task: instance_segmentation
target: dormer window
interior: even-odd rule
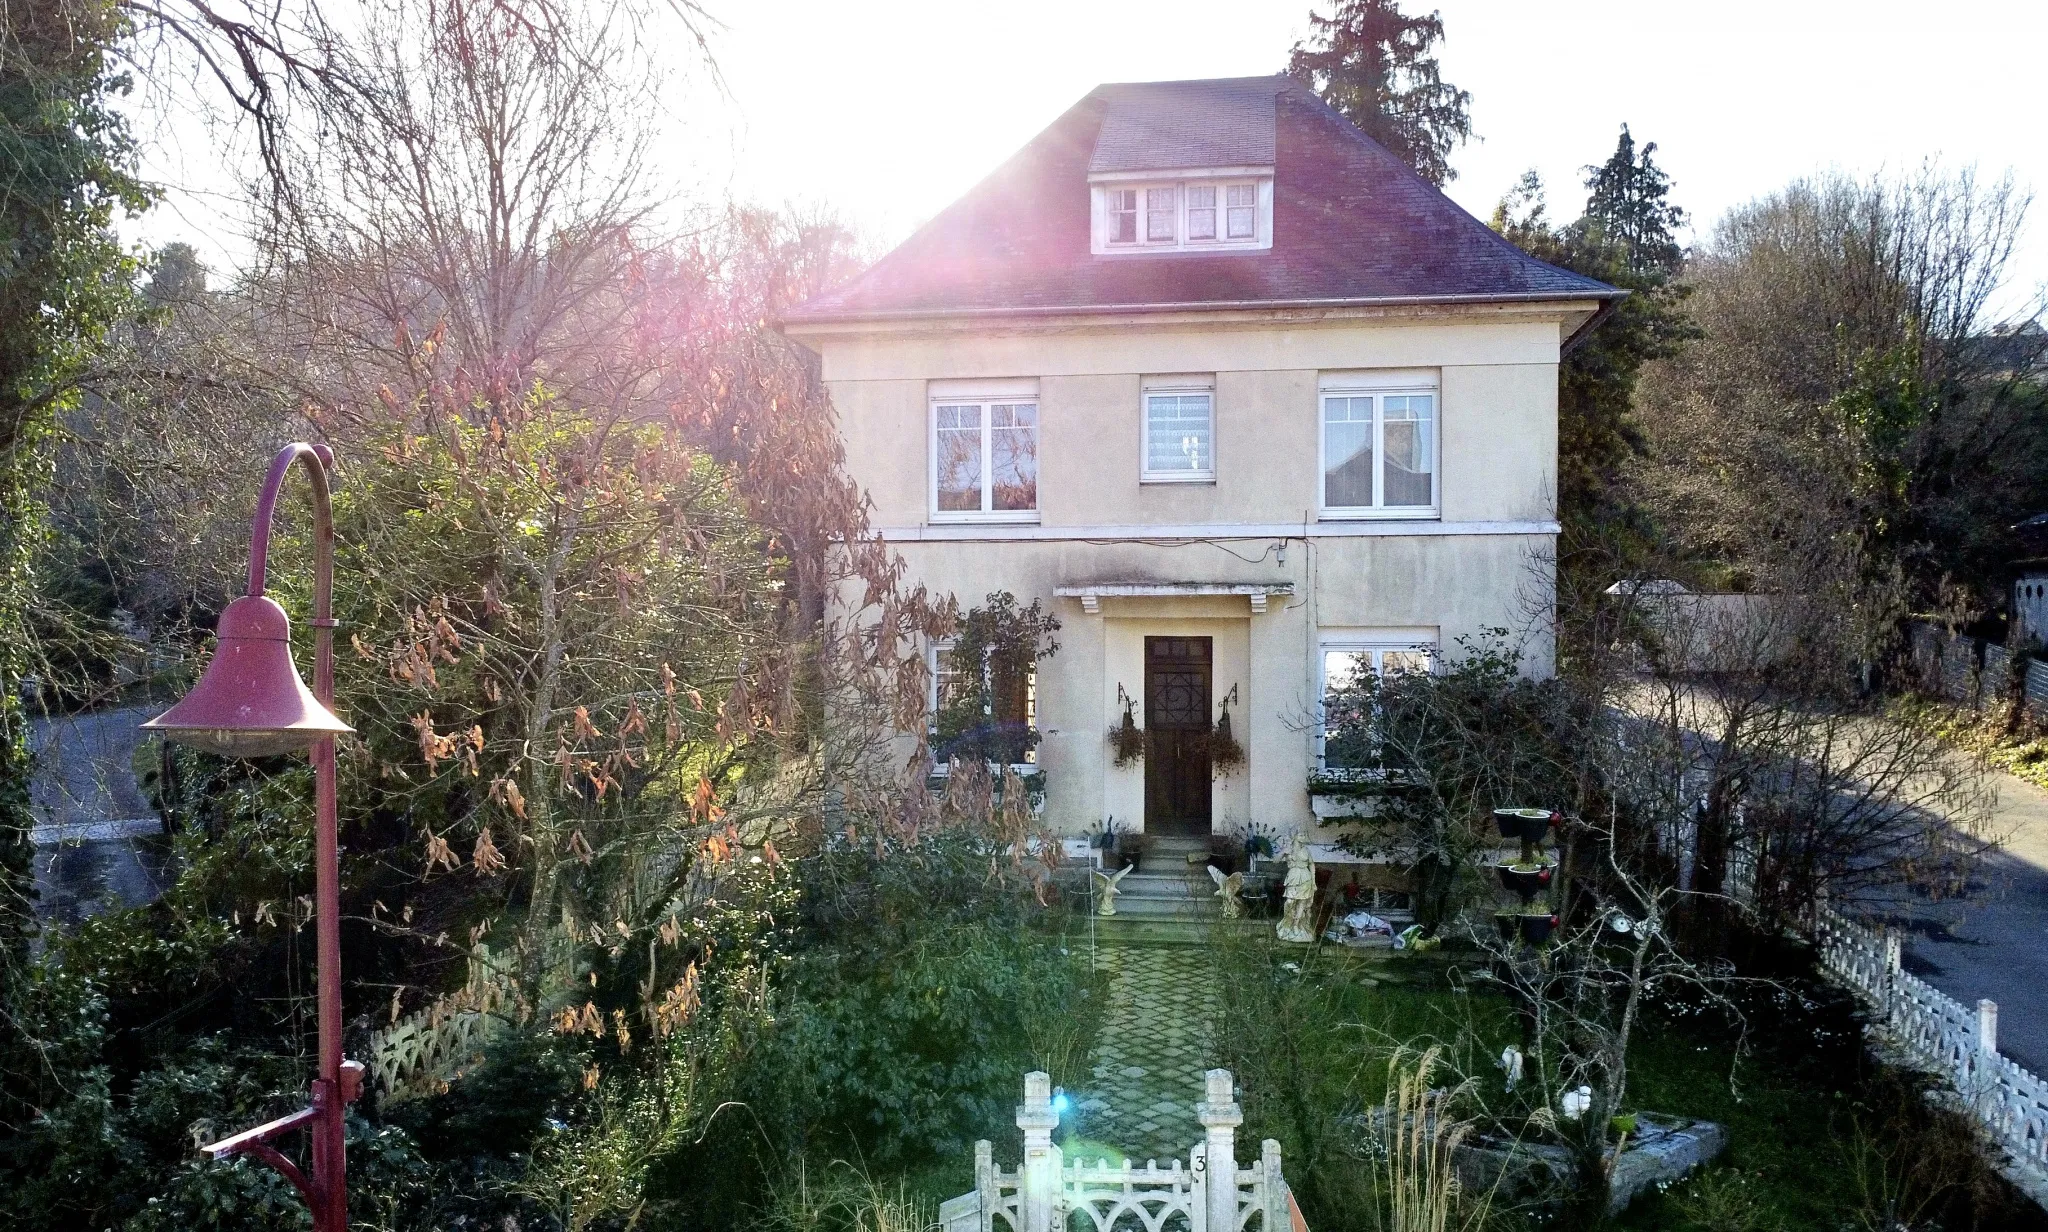
[[[1187,235],[1190,240],[1213,240],[1216,236],[1216,185],[1195,185],[1188,189]]]
[[[1137,237],[1138,189],[1115,189],[1105,193],[1108,225],[1107,236],[1109,242],[1120,244],[1135,244]]]
[[[1094,215],[1092,251],[1098,255],[1138,252],[1178,252],[1220,249],[1268,249],[1272,243],[1272,182],[1270,168],[1226,168],[1176,174],[1166,181],[1137,172],[1092,176]]]
[[[1259,199],[1260,195],[1259,186],[1254,184],[1234,184],[1226,187],[1228,205],[1227,212],[1227,237],[1234,240],[1251,240],[1256,238]]]
[[[1176,239],[1178,215],[1178,192],[1174,186],[1147,188],[1146,243],[1171,243]]]

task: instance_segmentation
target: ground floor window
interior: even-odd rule
[[[1379,686],[1389,675],[1432,671],[1437,651],[1434,639],[1334,637],[1322,640],[1318,663],[1320,708],[1316,739],[1318,764],[1323,770],[1369,770],[1383,766],[1384,754],[1378,732]]]
[[[1035,764],[1037,736],[1036,664],[1019,671],[1006,668],[997,655],[983,654],[980,664],[962,663],[951,640],[933,643],[928,661],[931,683],[928,695],[928,733],[936,759],[941,765],[955,758],[979,755],[1001,764]]]

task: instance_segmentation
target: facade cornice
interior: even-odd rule
[[[1366,537],[1509,536],[1554,536],[1560,532],[1560,524],[1553,520],[1499,521],[1377,520],[1369,521],[1318,521],[1287,523],[1206,523],[1178,524],[1066,525],[959,523],[873,528],[870,535],[885,542],[990,542],[1033,541],[1105,543],[1130,542],[1301,539]]]
[[[1130,329],[1135,318],[1165,327],[1294,326],[1372,321],[1431,323],[1510,318],[1576,323],[1592,317],[1625,292],[1610,296],[1575,295],[1485,296],[1428,296],[1350,300],[1184,304],[1168,303],[1086,308],[1009,308],[835,316],[806,316],[777,322],[782,333],[798,341],[870,335],[943,335],[973,332],[1061,333],[1103,328]]]

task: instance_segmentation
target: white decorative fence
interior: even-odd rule
[[[1998,1005],[1987,998],[1971,1009],[1900,968],[1901,941],[1897,933],[1878,933],[1823,909],[1816,934],[1823,970],[1867,999],[1878,1011],[1877,1026],[1906,1062],[1940,1076],[1975,1113],[2010,1158],[2014,1180],[2039,1200],[2048,1192],[2048,1082],[1997,1051]]]
[[[1187,1161],[1110,1164],[1107,1160],[1066,1162],[1050,1135],[1058,1122],[1048,1074],[1029,1073],[1016,1121],[1024,1136],[1023,1160],[1014,1172],[995,1165],[989,1141],[976,1142],[975,1191],[943,1202],[939,1214],[943,1232],[1304,1232],[1283,1179],[1278,1141],[1264,1140],[1259,1161],[1240,1169],[1234,1157],[1236,1127],[1243,1122],[1230,1071],[1217,1069],[1206,1074],[1206,1099],[1195,1108],[1206,1138],[1192,1147]]]

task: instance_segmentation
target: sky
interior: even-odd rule
[[[1910,172],[1931,158],[2048,191],[2048,118],[2039,53],[2048,43],[2048,5],[2038,0],[1953,0],[1941,7],[1870,0],[1716,0],[1438,0],[1447,36],[1439,51],[1443,78],[1470,92],[1476,141],[1455,152],[1449,195],[1482,219],[1525,170],[1536,168],[1549,190],[1552,216],[1574,218],[1583,202],[1583,167],[1608,156],[1623,122],[1655,153],[1700,236],[1728,209],[1818,170]],[[1309,0],[1180,0],[1173,4],[1101,0],[1040,0],[1027,4],[922,0],[707,0],[722,88],[679,57],[669,123],[656,170],[682,203],[733,197],[773,205],[830,206],[885,248],[948,205],[1098,83],[1273,73],[1306,30]],[[232,263],[236,243],[210,204],[224,182],[211,141],[162,139],[152,146],[148,170],[171,189],[168,205],[136,232],[145,242],[192,239],[213,264]],[[2048,287],[2048,198],[2036,207],[2004,303],[2017,308]]]

